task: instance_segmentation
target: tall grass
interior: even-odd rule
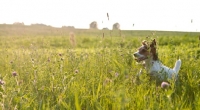
[[[199,92],[200,86],[200,72],[199,65],[200,65],[198,41],[198,36],[179,35],[173,34],[169,36],[159,36],[155,38],[158,40],[158,49],[159,57],[164,64],[170,67],[173,67],[176,60],[179,57],[182,61],[182,65],[179,74],[179,81],[175,84],[172,82],[169,89],[163,89],[159,86],[156,86],[155,82],[149,82],[146,72],[139,77],[140,81],[138,83],[137,80],[136,75],[142,67],[134,61],[132,54],[146,37],[138,34],[138,37],[127,36],[132,32],[121,32],[126,35],[123,39],[113,33],[111,38],[106,36],[106,31],[105,33],[105,37],[102,41],[102,36],[92,36],[93,35],[99,35],[99,33],[91,32],[91,36],[78,33],[76,33],[76,46],[72,48],[72,44],[70,42],[69,35],[43,36],[0,36],[0,79],[1,83],[0,92],[0,97],[1,109],[7,110],[12,109],[78,109],[76,110],[83,109],[87,110],[94,109],[112,110],[131,109],[200,109],[200,96]]]

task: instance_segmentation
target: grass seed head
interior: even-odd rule
[[[161,84],[161,88],[165,89],[169,87],[170,85],[170,84],[166,82],[162,82]]]
[[[14,77],[17,76],[17,72],[13,71],[15,72],[12,72],[12,74]]]
[[[109,21],[109,14],[107,12],[107,17]]]

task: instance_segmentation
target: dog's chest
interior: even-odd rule
[[[153,61],[149,63],[151,63],[150,66],[151,64],[150,71],[158,71],[156,72],[162,71],[163,68],[161,63],[159,62],[158,62]]]
[[[148,61],[150,62],[145,62],[145,67],[148,71],[149,72],[153,72],[151,71],[158,72],[162,70],[162,64],[160,62],[156,61]]]

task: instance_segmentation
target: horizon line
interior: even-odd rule
[[[110,29],[107,27],[105,27],[101,29],[97,28],[98,29],[90,29],[90,27],[86,28],[77,28],[74,26],[69,25],[71,26],[62,25],[64,26],[59,26],[59,27],[46,24],[42,23],[36,23],[28,24],[24,24],[24,22],[15,22],[11,24],[9,23],[0,23],[0,25],[10,25],[21,26],[19,25],[24,26],[30,26],[37,25],[50,27],[60,29],[64,28],[68,28],[82,30],[111,30],[109,31],[113,30],[117,30],[128,31],[164,31],[171,32],[169,31],[174,32],[190,32],[199,33],[200,31],[195,30],[197,31],[191,31],[177,30],[164,30],[160,29],[162,30],[158,29]]]

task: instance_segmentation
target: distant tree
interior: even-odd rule
[[[63,29],[75,29],[75,27],[73,26],[62,26]]]
[[[14,22],[13,25],[24,25],[24,23],[22,22]]]
[[[98,29],[98,26],[96,21],[94,21],[90,23],[90,29]]]
[[[34,23],[36,24],[31,24],[31,26],[35,26],[44,27],[52,27],[45,24],[44,24],[40,23],[42,24],[38,23]]]
[[[110,30],[106,27],[101,30]]]
[[[120,24],[119,23],[115,23],[114,25],[113,23],[113,30],[119,30],[120,28]]]

